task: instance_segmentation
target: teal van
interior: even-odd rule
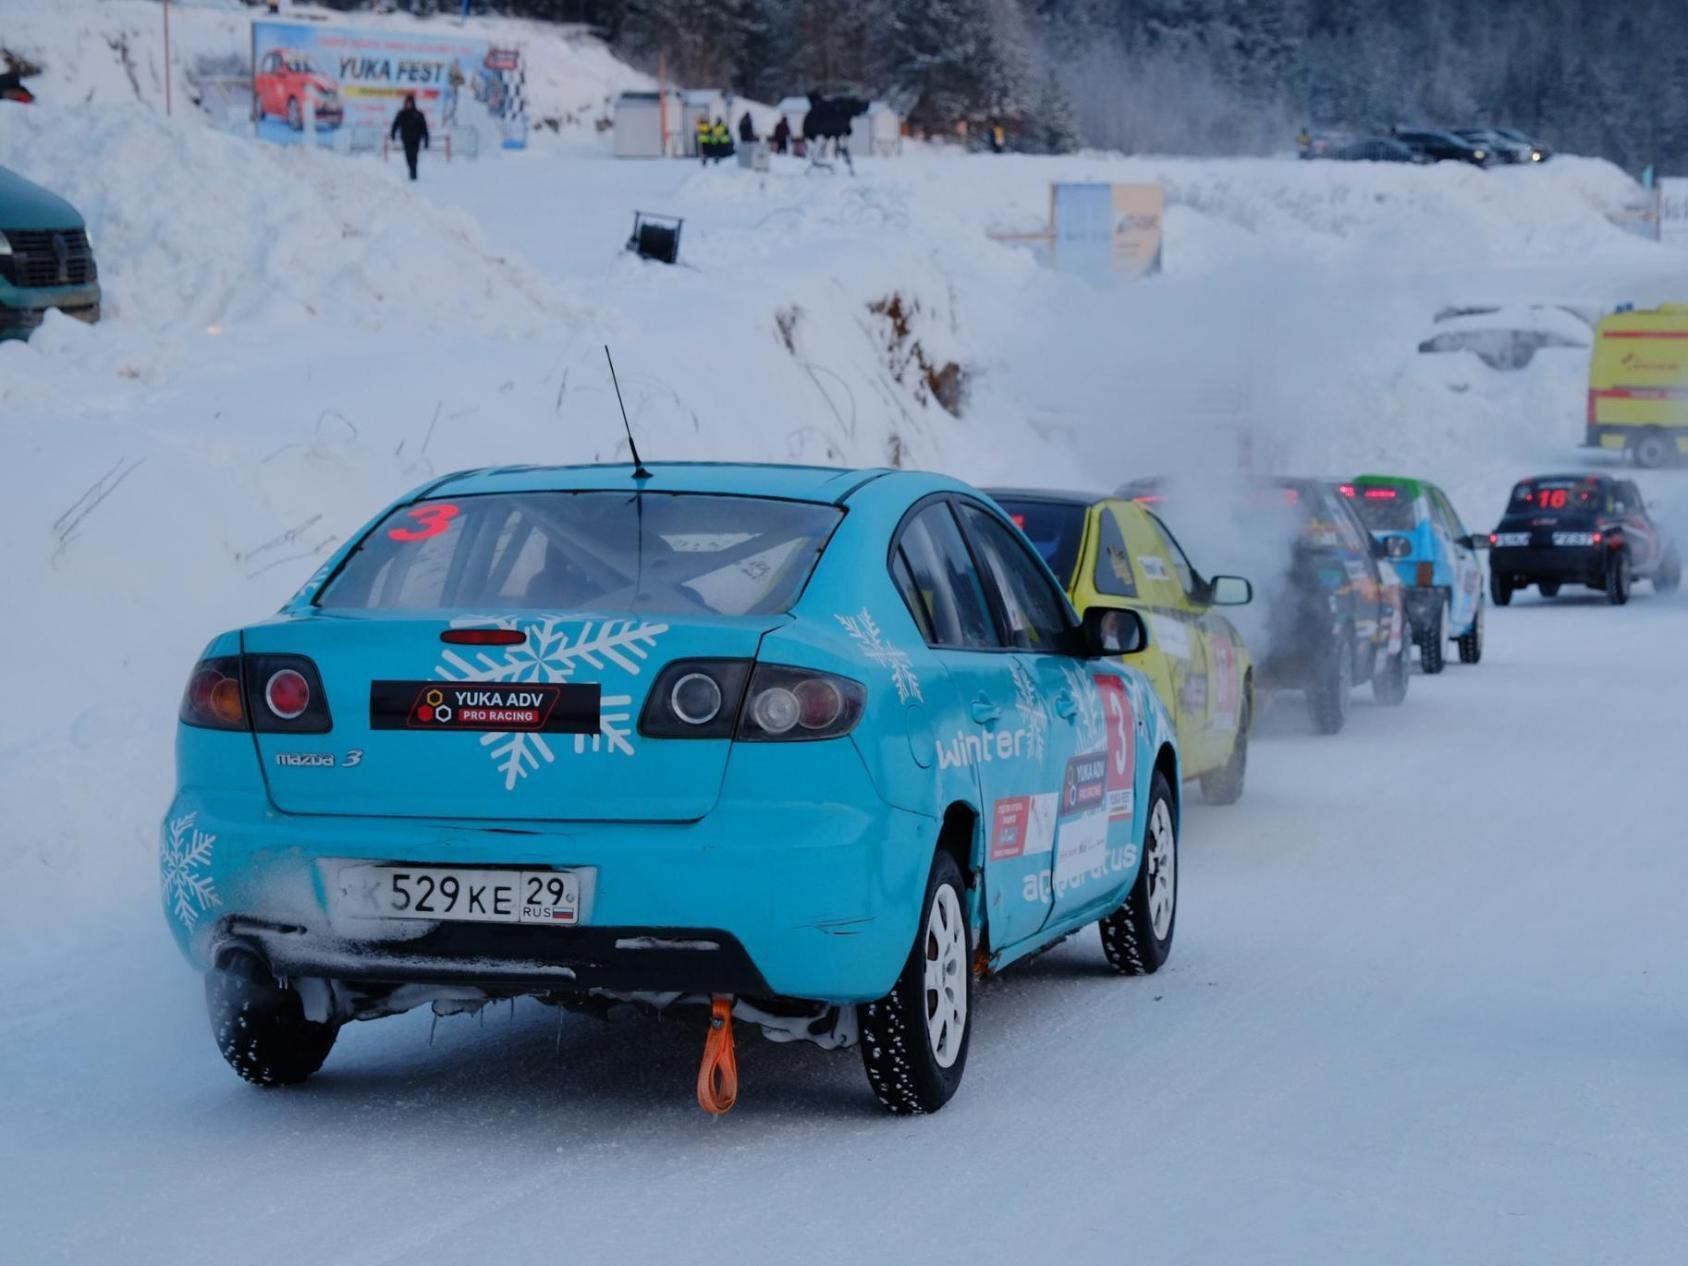
[[[82,217],[68,202],[0,165],[0,339],[25,338],[41,324],[48,309],[55,308],[86,322],[99,320],[101,298],[96,265]]]

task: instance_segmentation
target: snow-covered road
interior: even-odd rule
[[[966,1085],[937,1118],[892,1120],[875,1106],[855,1057],[743,1038],[741,1106],[720,1122],[699,1113],[690,1094],[702,1033],[682,1022],[603,1025],[524,1002],[477,1019],[412,1016],[348,1028],[320,1077],[298,1090],[262,1093],[235,1080],[211,1046],[194,982],[150,907],[92,922],[64,910],[61,935],[25,945],[0,936],[0,1261],[19,1262],[461,1263],[467,1261],[1137,1261],[1163,1263],[1667,1262],[1688,1236],[1681,1186],[1688,1125],[1688,971],[1683,912],[1688,866],[1679,827],[1680,663],[1688,606],[1644,594],[1620,611],[1589,595],[1492,611],[1485,662],[1414,681],[1402,710],[1360,704],[1339,740],[1315,738],[1292,695],[1264,716],[1246,798],[1234,809],[1191,808],[1184,827],[1180,931],[1170,970],[1136,982],[1111,976],[1090,933],[984,987]]]

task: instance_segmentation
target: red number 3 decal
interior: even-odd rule
[[[389,529],[388,536],[394,540],[404,542],[422,541],[444,533],[452,520],[459,512],[459,507],[449,503],[431,503],[414,507],[408,511],[409,517],[419,525],[413,528],[404,527]]]

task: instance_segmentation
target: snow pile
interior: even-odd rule
[[[0,153],[8,167],[68,198],[85,216],[100,266],[107,316],[154,326],[329,319],[372,326],[467,321],[481,327],[522,328],[566,311],[560,296],[520,264],[486,248],[478,226],[466,216],[440,209],[411,191],[401,169],[370,161],[344,162],[325,154],[261,145],[199,126],[124,107],[48,108],[0,107]]]
[[[163,8],[152,0],[22,0],[7,7],[0,45],[43,69],[28,84],[43,104],[139,104],[161,112],[164,104]],[[584,29],[519,19],[492,17],[418,19],[406,14],[342,13],[315,5],[288,4],[283,19],[484,38],[523,47],[530,124],[550,122],[581,142],[596,138],[596,121],[609,116],[608,104],[619,92],[647,87],[652,80],[615,59],[602,43]],[[169,9],[173,108],[189,114],[198,95],[194,81],[200,67],[229,67],[250,74],[251,22],[269,17],[264,11],[230,0],[174,0]]]

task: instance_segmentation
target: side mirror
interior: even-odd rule
[[[1246,605],[1252,601],[1253,592],[1251,582],[1243,577],[1228,575],[1216,575],[1208,581],[1209,602],[1217,606],[1235,606]]]
[[[1390,559],[1399,559],[1409,557],[1413,551],[1413,543],[1408,537],[1399,535],[1391,535],[1382,539],[1383,550],[1382,557]]]
[[[1084,612],[1080,633],[1080,653],[1088,659],[1134,654],[1146,648],[1148,641],[1147,628],[1141,616],[1131,608],[1091,607]]]

